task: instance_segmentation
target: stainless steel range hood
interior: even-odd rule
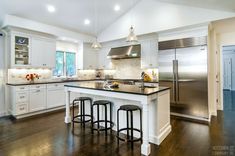
[[[132,45],[128,46],[120,47],[111,48],[111,49],[108,55],[107,56],[108,58],[115,59],[121,59],[136,58],[140,58],[141,56],[141,45],[139,44],[137,45]]]

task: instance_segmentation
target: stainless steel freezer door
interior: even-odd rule
[[[175,88],[174,86],[175,84],[173,72],[173,60],[175,60],[175,49],[171,49],[167,50],[159,50],[158,56],[158,60],[159,68],[158,67],[159,73],[159,81],[160,85],[164,86],[171,87],[170,94],[171,99],[171,103],[175,103]]]
[[[178,63],[178,71],[176,87],[176,99],[177,103],[176,107],[171,110],[174,112],[181,113],[183,114],[195,116],[208,118],[208,100],[207,77],[207,47],[205,46],[196,46],[198,47],[183,48],[177,49],[176,52],[176,59]]]

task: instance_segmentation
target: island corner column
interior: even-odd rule
[[[70,94],[71,92],[67,89],[69,88],[65,87],[65,94],[66,92],[65,97],[66,110],[66,114],[64,122],[67,123],[71,123],[70,108]]]
[[[143,142],[141,146],[141,154],[146,155],[146,156],[150,155],[151,151],[151,147],[149,143],[149,110],[148,101],[146,98],[146,100],[141,102],[142,106],[143,106],[142,110],[143,116],[141,117],[143,117],[142,121],[143,129]]]

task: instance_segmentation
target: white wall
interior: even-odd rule
[[[5,97],[4,88],[4,40],[3,36],[0,36],[0,116],[3,116],[5,113],[5,104],[4,95]]]
[[[220,20],[212,22],[212,26],[216,34],[216,47],[215,51],[217,51],[216,62],[216,68],[218,76],[218,83],[219,81],[217,88],[217,96],[219,101],[216,109],[223,110],[223,69],[222,62],[223,64],[222,58],[223,60],[222,53],[222,47],[225,46],[231,45],[235,45],[235,28],[234,30],[235,24],[235,18],[230,18],[228,19]]]
[[[98,39],[102,42],[126,37],[128,33],[130,25],[133,24],[137,35],[168,30],[197,24],[204,23],[216,20],[235,16],[235,13],[220,11],[206,9],[186,6],[167,3],[151,0],[142,0],[131,10],[118,19],[118,20],[105,29],[102,33],[99,34]]]

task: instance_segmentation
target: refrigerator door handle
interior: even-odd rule
[[[173,98],[175,103],[176,101],[176,60],[171,61],[173,62],[173,87],[172,92],[173,90]]]
[[[178,70],[178,60],[175,60],[175,66],[174,64],[175,68],[174,74],[175,72],[174,76],[175,74],[175,97],[177,104],[179,101],[179,85]]]

